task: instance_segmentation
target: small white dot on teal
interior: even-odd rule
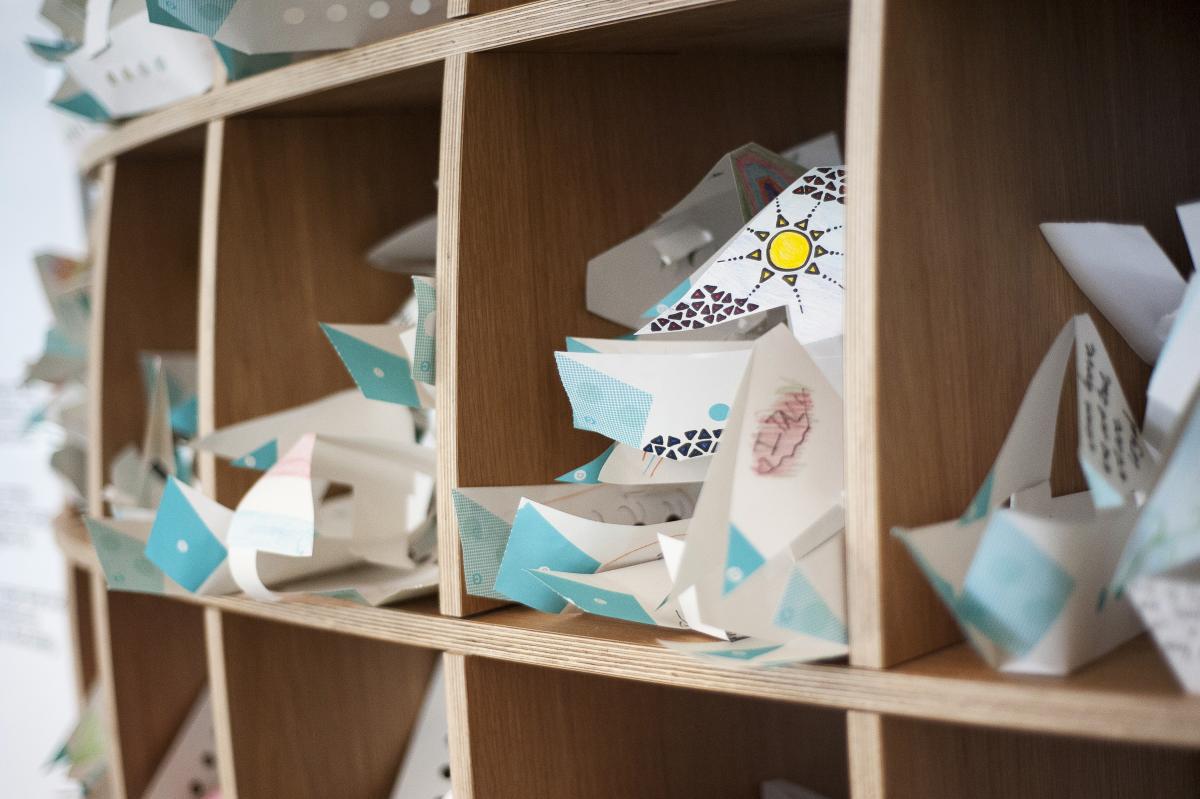
[[[587,473],[583,469],[575,471],[574,475],[576,480],[583,480],[587,478]]]
[[[374,367],[372,371],[374,375],[378,378],[383,378],[385,374],[384,370],[379,367]]]
[[[727,569],[726,574],[727,579],[731,582],[740,582],[743,578],[743,573],[741,569],[735,566],[734,566]]]
[[[177,540],[176,547],[180,553],[185,554],[188,552],[189,548],[188,542],[183,539]]]
[[[722,403],[716,403],[709,408],[709,414],[710,418],[716,421],[723,421],[727,419],[730,411],[729,405]]]
[[[251,467],[252,468],[256,466],[256,458],[252,455],[248,455],[243,458],[243,461],[247,467]]]
[[[607,605],[607,601],[600,597],[594,597],[594,602],[598,605],[602,606]]]

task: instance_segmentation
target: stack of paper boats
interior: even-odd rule
[[[751,144],[724,157],[695,190],[656,225],[591,262],[587,307],[601,315],[645,325],[635,335],[613,340],[571,338],[555,358],[577,427],[611,438],[612,444],[595,459],[545,486],[458,488],[454,493],[467,588],[473,594],[516,601],[549,613],[574,608],[590,614],[706,634],[710,643],[666,644],[723,662],[764,664],[840,657],[847,652],[843,539],[843,403],[841,395],[841,345],[844,291],[844,170],[835,154],[830,165],[806,169]],[[670,273],[685,264],[682,282]]]

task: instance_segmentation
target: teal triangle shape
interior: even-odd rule
[[[193,594],[225,559],[227,554],[226,548],[203,521],[179,487],[178,481],[172,478],[168,482],[163,494],[145,550],[146,557],[174,581]]]
[[[278,459],[278,449],[277,440],[273,439],[248,453],[231,461],[231,465],[242,468],[264,471],[272,467]]]
[[[592,461],[555,478],[557,482],[581,484],[599,484],[599,474],[607,460],[615,450],[616,444],[614,443]]]
[[[728,594],[759,568],[763,565],[765,559],[741,532],[737,526],[731,523],[729,527],[728,543],[725,567],[723,573],[723,594]]]
[[[196,435],[198,427],[198,397],[194,394],[182,402],[171,407],[170,412],[170,421],[172,429],[176,434],[190,438]]]
[[[145,555],[143,542],[122,533],[88,516],[85,522],[108,586],[112,590],[159,594],[163,593],[165,585],[164,575]]]
[[[367,398],[412,407],[421,407],[408,359],[381,349],[325,324],[320,325],[356,384]]]

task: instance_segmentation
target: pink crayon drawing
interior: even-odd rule
[[[772,408],[759,414],[757,430],[753,445],[754,460],[753,471],[759,475],[787,475],[794,466],[812,427],[811,413],[813,406],[813,401],[808,389],[790,387],[780,392]]]

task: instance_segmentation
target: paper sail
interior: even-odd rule
[[[749,348],[741,348],[699,353],[686,348],[678,352],[555,352],[560,377],[572,406],[574,427],[597,432],[635,449],[673,460],[707,457],[716,451],[737,385],[749,359]]]
[[[506,595],[497,590],[496,582],[517,511],[523,498],[571,515],[617,525],[648,525],[688,518],[694,509],[698,487],[693,485],[637,486],[597,485],[582,486],[558,483],[548,485],[457,488],[452,493],[462,553],[467,592],[473,595],[506,600]]]
[[[781,307],[787,308],[793,333],[802,344],[841,335],[845,284],[844,256],[845,244],[844,167],[819,167],[811,169],[765,206],[661,304],[667,306],[638,332],[642,334],[702,329],[760,311]]]
[[[412,412],[404,406],[369,400],[357,389],[348,389],[313,402],[224,427],[194,442],[196,448],[230,460],[236,466],[264,471],[274,464],[280,452],[286,452],[304,435],[310,433],[335,437],[341,440],[403,444],[413,442],[414,425]]]
[[[1144,430],[1145,439],[1156,451],[1163,451],[1176,434],[1186,405],[1200,387],[1200,358],[1196,358],[1196,342],[1200,340],[1200,282],[1193,278],[1186,289],[1181,305],[1174,318],[1166,341],[1160,353],[1148,386]]]
[[[408,742],[397,781],[390,795],[391,799],[421,799],[448,796],[451,789],[449,760],[447,704],[442,665],[440,657],[435,662],[417,721]]]
[[[1095,326],[1089,317],[1081,314],[1064,327],[1037,370],[995,462],[976,495],[959,519],[916,529],[895,529],[976,650],[989,664],[1006,671],[1064,675],[1102,655],[1140,632],[1141,626],[1126,597],[1108,587],[1138,515],[1135,497],[1147,489],[1154,469]],[[1091,492],[1051,498],[1049,481],[1062,380],[1073,346],[1080,446],[1078,456]]]
[[[416,329],[403,329],[390,324],[370,325],[342,325],[322,324],[321,327],[364,396],[370,399],[412,407],[433,407],[434,395],[427,385],[414,379],[413,369]]]
[[[1195,623],[1200,614],[1200,558],[1175,569],[1139,577],[1129,585],[1129,595],[1139,614],[1181,685],[1189,693],[1200,694],[1200,632]]]
[[[113,119],[96,98],[92,95],[69,74],[65,74],[50,100],[51,105],[103,128],[105,124]]]
[[[344,0],[338,4],[307,0],[149,0],[156,23],[199,32],[222,44],[246,54],[341,50],[387,39],[444,21],[446,17],[446,0]]]
[[[1147,230],[1142,226],[1099,223],[1042,223],[1039,228],[1060,261],[1080,288],[1141,358],[1148,363],[1154,363],[1162,346],[1159,329],[1163,318],[1178,309],[1186,286],[1175,266]]]
[[[757,145],[747,144],[723,156],[694,189],[646,230],[588,261],[587,310],[633,329],[643,323],[642,313],[660,298],[666,296],[708,259],[713,252],[799,175],[801,171],[794,163]]]
[[[842,164],[845,163],[840,146],[837,134],[832,131],[789,148],[781,153],[783,157],[805,168]]]
[[[612,571],[592,573],[563,572],[539,569],[530,571],[529,576],[541,584],[543,590],[548,589],[559,604],[565,601],[587,613],[625,621],[679,629],[689,629],[677,601],[671,597],[671,582],[666,567],[660,558]]]
[[[1178,679],[1189,692],[1200,693],[1200,629],[1196,623],[1200,608],[1200,496],[1195,489],[1200,483],[1200,390],[1195,390],[1165,451],[1160,475],[1137,519],[1133,532],[1116,572],[1113,585],[1115,592],[1125,589]],[[1178,345],[1173,336],[1168,348]]]
[[[65,98],[55,103],[70,110],[81,102],[98,106],[102,113],[93,108],[83,108],[84,115],[94,119],[120,118],[142,114],[208,91],[212,87],[215,55],[211,45],[205,38],[192,33],[155,25],[150,22],[144,0],[116,0],[112,7],[107,47],[92,56],[84,47],[65,57],[62,63],[87,100]]]
[[[310,436],[297,444],[245,497],[235,513],[173,478],[169,481],[153,521],[142,519],[86,520],[110,589],[159,594],[225,595],[241,590],[263,599],[281,598],[276,588],[292,593],[316,593],[372,604],[382,604],[435,590],[437,582],[437,563],[411,564],[401,529],[398,543],[354,536],[356,521],[345,499],[324,500],[317,508],[310,480],[312,454],[320,447]]]
[[[714,458],[696,508],[674,583],[675,594],[694,588],[699,622],[768,643],[788,645],[778,656],[805,660],[842,656],[847,651],[843,543],[843,414],[841,398],[806,351],[782,325],[758,341],[739,390],[723,446]]]
[[[415,275],[434,275],[436,259],[437,217],[431,214],[403,228],[374,246],[367,254],[367,260],[374,266],[385,271]]]
[[[495,582],[495,589],[507,598],[546,612],[559,612],[565,605],[558,587],[544,579],[547,574],[560,573],[587,575],[614,568],[623,572],[625,567],[662,558],[658,535],[678,536],[686,531],[687,520],[639,525],[612,524],[573,515],[523,498],[516,513]],[[654,602],[660,602],[667,594],[665,590]],[[660,565],[662,577],[666,576],[665,566]],[[662,585],[669,590],[669,580]]]
[[[204,687],[197,698],[153,776],[143,795],[143,799],[174,799],[187,796],[205,796],[220,786],[216,765],[216,747],[213,714],[208,688]]]
[[[170,427],[176,435],[189,438],[195,435],[198,427],[198,371],[196,353],[188,351],[148,351],[139,354],[142,373],[148,396],[153,392],[161,370],[166,390]]]

